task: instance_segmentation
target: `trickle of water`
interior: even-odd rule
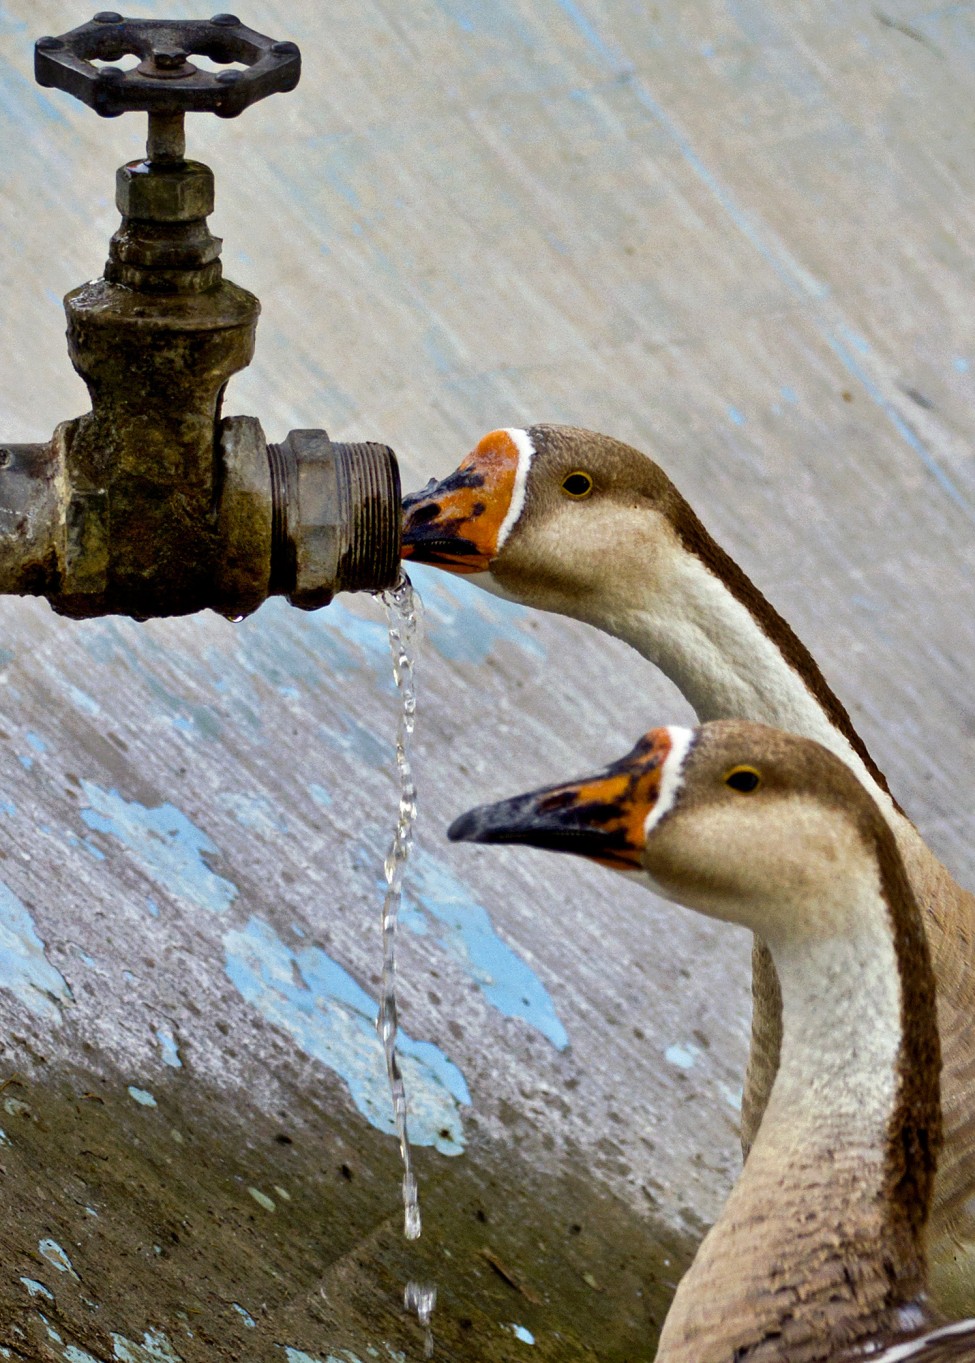
[[[415,720],[416,700],[414,670],[415,641],[419,623],[417,601],[409,578],[402,570],[395,586],[381,594],[388,621],[394,678],[402,701],[396,736],[396,761],[400,784],[400,793],[397,825],[383,865],[387,885],[382,910],[383,964],[376,1026],[383,1046],[403,1167],[404,1234],[409,1241],[418,1238],[422,1229],[417,1186],[408,1136],[406,1093],[396,1051],[398,1016],[396,989],[396,933],[405,867],[413,842],[413,830],[417,812],[416,793],[411,764],[411,749]]]
[[[417,809],[411,759],[416,706],[414,666],[421,608],[408,576],[401,570],[397,584],[381,596],[387,616],[394,677],[402,702],[396,737],[396,760],[400,783],[399,809],[396,829],[383,866],[387,884],[382,911],[383,965],[376,1027],[382,1042],[403,1166],[404,1235],[409,1241],[420,1237],[422,1226],[417,1184],[408,1137],[406,1092],[396,1053],[398,1014],[396,994],[396,932],[405,868],[412,846]],[[434,1353],[434,1338],[430,1323],[437,1296],[436,1286],[409,1281],[404,1292],[404,1307],[415,1312],[425,1331],[424,1354],[429,1359]]]
[[[420,1284],[411,1280],[407,1285],[404,1292],[404,1306],[409,1311],[415,1311],[420,1323],[425,1328],[424,1355],[427,1359],[432,1357],[434,1349],[434,1338],[430,1323],[432,1312],[436,1304],[437,1290],[435,1285]]]

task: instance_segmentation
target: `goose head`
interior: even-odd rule
[[[725,1208],[677,1290],[655,1357],[662,1363],[720,1363],[747,1358],[816,1363],[835,1358],[948,1359],[956,1340],[922,1332],[933,1323],[926,1304],[924,1232],[941,1135],[934,980],[920,915],[890,829],[870,795],[841,760],[816,742],[750,722],[727,720],[688,729],[669,727],[650,730],[627,756],[591,776],[472,810],[450,826],[451,840],[524,844],[588,857],[615,870],[640,876],[659,893],[711,917],[745,926],[768,942],[783,988],[782,1048],[775,1083],[747,1162]]]
[[[480,586],[527,605],[592,621],[612,616],[616,605],[638,600],[665,578],[685,531],[697,518],[662,470],[644,454],[608,436],[566,426],[536,425],[529,428],[497,430],[486,435],[453,473],[404,499],[403,557],[474,577]]]
[[[833,892],[838,881],[869,873],[880,851],[888,862],[897,853],[876,803],[842,761],[813,741],[746,721],[715,721],[693,730],[672,726],[650,730],[627,755],[596,774],[472,810],[452,823],[447,835],[454,841],[523,844],[582,856],[643,881],[661,895],[716,918],[743,925],[767,941],[847,930],[851,902]]]

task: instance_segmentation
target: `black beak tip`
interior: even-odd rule
[[[485,841],[481,809],[474,809],[461,815],[451,823],[447,831],[448,840],[455,842],[463,841],[474,842]]]

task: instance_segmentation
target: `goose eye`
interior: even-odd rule
[[[750,793],[756,790],[761,784],[762,779],[760,774],[754,767],[742,764],[734,767],[725,775],[724,781],[727,786],[741,793]]]
[[[577,470],[570,473],[564,478],[561,485],[562,489],[566,494],[575,499],[583,499],[591,494],[593,487],[593,480],[589,474],[581,470]]]

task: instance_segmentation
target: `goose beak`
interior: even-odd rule
[[[402,558],[438,566],[458,574],[486,572],[499,550],[508,527],[506,521],[518,481],[519,451],[509,432],[500,429],[485,436],[457,470],[438,483],[433,479],[425,488],[405,498]]]
[[[622,872],[641,870],[645,843],[645,826],[660,797],[662,769],[673,744],[669,729],[662,728],[650,731],[627,756],[593,776],[574,782],[548,787],[492,805],[481,806],[461,816],[449,827],[448,838],[453,841],[523,844],[583,856]]]

